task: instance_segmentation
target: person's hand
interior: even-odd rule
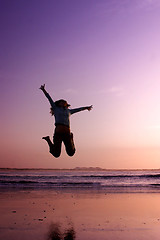
[[[93,105],[86,107],[88,111],[91,111],[93,107]]]
[[[45,85],[46,84],[42,85],[41,86],[39,89],[43,90],[41,91],[45,90]]]

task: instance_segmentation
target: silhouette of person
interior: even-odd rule
[[[43,137],[42,139],[46,140],[49,146],[49,151],[53,156],[57,158],[60,156],[61,152],[61,148],[62,142],[64,143],[66,151],[69,156],[73,156],[75,153],[75,147],[73,139],[73,133],[71,133],[70,128],[70,115],[81,111],[86,110],[90,111],[91,110],[93,106],[89,106],[72,109],[69,109],[69,105],[66,100],[61,99],[57,101],[54,102],[50,95],[49,94],[45,89],[45,84],[41,85],[40,89],[42,90],[44,94],[47,98],[51,106],[51,114],[54,115],[55,119],[55,128],[53,138],[53,144],[49,136]]]

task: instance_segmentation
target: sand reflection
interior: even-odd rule
[[[50,227],[49,228],[48,237],[47,235],[47,240],[74,240],[76,236],[75,230],[74,229],[71,223],[71,226],[64,230],[62,229],[60,224],[58,223],[51,223]]]

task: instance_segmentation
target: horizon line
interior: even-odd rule
[[[160,170],[160,168],[131,168],[132,169],[128,168],[110,168],[106,169],[108,168],[94,167],[83,167],[67,168],[12,168],[6,167],[4,168],[0,168],[0,172],[2,170],[15,170],[20,171],[25,170],[29,171],[34,170],[43,170],[60,171],[138,171],[142,170],[140,171],[155,170]]]

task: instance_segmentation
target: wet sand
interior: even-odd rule
[[[160,193],[102,193],[86,191],[68,191],[70,192],[49,190],[31,191],[26,190],[24,191],[4,191],[0,193],[0,239],[11,240],[47,240],[51,224],[58,224],[61,232],[64,233],[68,229],[73,228],[76,235],[76,240],[143,240],[141,239],[150,240],[160,240]]]

